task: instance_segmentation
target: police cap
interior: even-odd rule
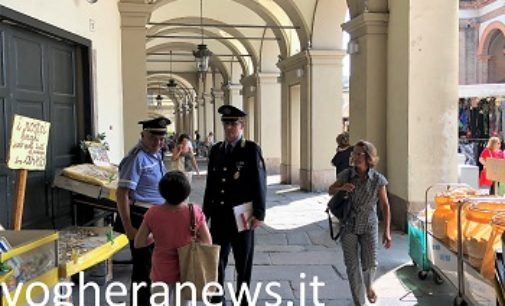
[[[143,131],[148,131],[154,134],[158,134],[162,135],[166,134],[167,130],[167,126],[171,124],[171,122],[168,118],[161,116],[156,118],[148,120],[140,121],[137,123],[142,124]]]
[[[235,121],[248,115],[246,113],[239,109],[231,105],[224,105],[218,108],[218,114],[219,112],[222,116],[221,117],[221,121]]]

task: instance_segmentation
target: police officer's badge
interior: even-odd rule
[[[240,171],[238,171],[234,173],[233,177],[235,180],[239,179],[240,175]]]

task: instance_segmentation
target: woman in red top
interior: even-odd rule
[[[147,246],[154,241],[155,245],[152,257],[152,263],[150,275],[152,283],[159,282],[167,284],[169,289],[169,305],[175,305],[175,284],[180,281],[178,256],[177,249],[192,242],[192,235],[189,229],[190,219],[190,212],[187,200],[191,190],[190,184],[184,173],[177,171],[170,171],[160,180],[159,187],[160,193],[166,201],[165,204],[151,207],[146,213],[135,238],[135,247],[138,248]],[[205,217],[200,207],[193,205],[196,226],[201,243],[212,244],[212,240],[205,219]],[[154,293],[159,296],[157,288]]]
[[[491,137],[488,141],[486,148],[482,152],[479,158],[479,162],[483,165],[483,169],[480,175],[479,183],[481,187],[487,187],[491,186],[490,194],[494,193],[492,188],[493,182],[487,179],[486,172],[486,162],[487,158],[491,158],[502,159],[504,158],[504,152],[500,149],[501,145],[501,140],[497,137]]]

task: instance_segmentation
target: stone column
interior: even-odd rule
[[[145,43],[146,35],[146,25],[150,17],[151,11],[151,5],[136,3],[119,3],[118,6],[121,17],[121,51],[122,71],[123,109],[124,151],[127,152],[136,144],[139,138],[139,130],[138,121],[146,119],[148,113],[147,98],[147,87],[146,74],[147,76]]]
[[[342,105],[343,101],[342,92],[342,59],[345,53],[340,50],[310,50],[295,55],[279,63],[279,67],[283,73],[282,107],[283,119],[287,117],[287,124],[282,126],[282,134],[292,138],[282,142],[284,146],[282,156],[288,160],[282,160],[281,174],[293,173],[291,166],[297,164],[293,159],[296,148],[292,148],[291,143],[296,140],[290,136],[293,132],[291,122],[299,120],[300,132],[300,169],[299,176],[302,189],[312,191],[319,191],[326,190],[335,179],[334,169],[329,162],[335,151],[334,137],[342,130]],[[290,87],[300,85],[299,111],[291,109],[290,92]],[[300,114],[300,119],[290,118],[291,114]]]
[[[246,125],[244,131],[244,136],[248,139],[260,143],[256,133],[256,130],[258,127],[256,118],[258,115],[256,107],[257,101],[256,97],[257,89],[257,74],[252,74],[245,77],[241,79],[242,89],[242,110],[248,114],[246,118]]]
[[[387,122],[387,177],[389,181],[388,188],[394,223],[405,229],[407,222],[407,211],[414,211],[424,207],[425,191],[430,185],[441,182],[457,182],[457,166],[458,66],[458,1],[423,0],[419,1],[391,0],[388,37],[387,76],[388,89]]]
[[[387,167],[386,158],[386,111],[387,89],[387,42],[388,14],[382,13],[363,13],[342,26],[350,34],[351,38],[348,46],[351,60],[349,117],[351,141],[355,142],[362,139],[372,142],[377,148],[379,156],[383,157],[378,166],[379,171],[384,172]]]
[[[280,167],[281,183],[285,184],[289,184],[293,183],[291,176],[291,166],[290,159],[291,155],[290,148],[291,143],[290,140],[290,128],[289,95],[289,85],[286,79],[286,73],[281,73],[281,138],[281,158]]]
[[[205,78],[204,87],[205,88],[204,93],[204,99],[205,121],[205,130],[200,131],[200,134],[203,141],[209,132],[214,130],[214,108],[213,99],[211,94],[213,85],[212,74],[208,73]]]
[[[228,96],[229,100],[228,103],[240,109],[243,109],[243,105],[241,93],[242,86],[240,85],[230,84],[225,87],[228,89]]]
[[[179,109],[178,104],[176,103],[174,103],[174,121],[172,124],[174,125],[175,133],[179,133],[181,130],[181,120],[178,109]]]
[[[199,131],[200,135],[202,135],[202,133],[205,129],[205,101],[204,97],[205,89],[204,79],[203,79],[201,74],[198,75],[197,88],[197,93],[196,100],[198,107],[198,126],[197,130]]]
[[[281,150],[281,86],[278,80],[280,73],[257,73],[257,79],[255,105],[255,111],[256,115],[255,122],[255,136],[262,148],[268,174],[280,174]]]
[[[224,92],[221,90],[214,89],[213,93],[214,95],[214,112],[215,110],[214,116],[215,120],[214,121],[214,130],[213,128],[214,136],[214,142],[220,141],[224,140],[224,133],[222,125],[220,119],[220,114],[216,112],[218,110],[220,106],[224,105]]]

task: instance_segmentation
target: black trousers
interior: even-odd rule
[[[132,262],[133,260],[131,279],[132,284],[130,287],[130,305],[133,305],[133,283],[136,283],[140,285],[140,283],[145,282],[148,286],[139,288],[137,292],[137,305],[142,306],[149,306],[151,293],[150,289],[151,285],[150,275],[151,265],[151,259],[153,250],[152,246],[147,247],[138,249],[134,248],[134,241],[130,239],[130,248],[132,256]]]
[[[240,289],[243,283],[249,287],[251,279],[254,250],[254,231],[250,230],[232,234],[229,233],[230,229],[226,231],[221,228],[215,229],[210,229],[214,244],[221,245],[218,270],[218,282],[224,287],[225,270],[228,262],[228,258],[231,248],[233,251],[237,276],[237,286],[236,293],[240,292]],[[213,297],[211,303],[217,303],[222,302],[222,306],[225,304],[225,300],[224,296]],[[249,305],[244,297],[240,302],[240,306],[245,306]]]
[[[132,258],[132,269],[131,280],[132,284],[130,287],[130,305],[133,305],[133,283],[139,284],[143,282],[148,286],[139,288],[137,292],[137,305],[142,306],[149,306],[151,293],[150,289],[151,283],[150,277],[151,265],[151,259],[154,247],[153,245],[143,248],[134,248],[134,240],[129,240],[129,244]],[[138,213],[138,214],[131,213],[131,218],[132,224],[135,228],[139,228],[143,220],[143,216]],[[124,229],[121,220],[118,215],[115,222],[114,227],[115,231],[124,233]]]

